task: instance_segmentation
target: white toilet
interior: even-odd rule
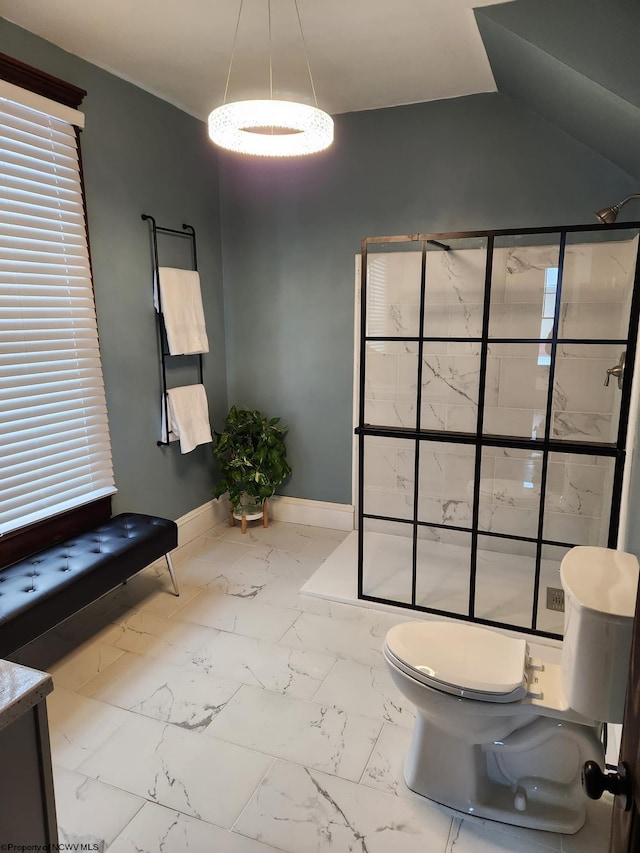
[[[385,637],[384,656],[396,686],[417,708],[417,718],[404,772],[406,783],[411,790],[454,809],[515,825],[564,833],[575,833],[585,822],[586,797],[581,786],[581,770],[587,759],[603,764],[604,758],[601,738],[602,722],[622,722],[638,576],[638,560],[634,555],[602,548],[579,546],[568,552],[561,564],[561,580],[565,593],[565,629],[561,660],[556,649],[463,622],[417,621],[394,626]]]

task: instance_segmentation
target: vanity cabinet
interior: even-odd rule
[[[46,706],[46,697],[53,689],[51,675],[2,660],[0,664],[0,842],[5,845],[14,844],[16,849],[37,849],[35,844],[49,850],[58,844],[53,780]]]

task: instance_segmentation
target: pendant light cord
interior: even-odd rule
[[[294,0],[294,3],[298,20],[299,28],[305,56],[310,83],[313,97],[316,108],[318,107],[317,99],[311,71],[308,54],[306,42],[303,31],[301,21],[297,0]]]
[[[244,0],[241,0],[235,29],[234,37],[228,70],[223,100],[223,104],[226,104],[227,95],[236,47],[240,22],[243,8]]]
[[[269,75],[270,95],[270,99],[273,100],[273,81],[272,58],[272,35],[271,12],[271,0],[268,0],[268,31],[269,53]]]
[[[313,98],[316,108],[318,107],[318,103],[310,65],[306,41],[303,30],[297,0],[294,1],[301,39],[303,46],[306,64]],[[244,0],[240,0],[239,10],[235,30],[232,48],[224,92],[223,104],[226,104],[227,97],[233,63],[235,55],[239,29],[244,2]],[[268,0],[268,25],[269,47],[269,75],[270,99],[273,100],[273,80],[272,57],[272,33],[271,10],[271,0]]]

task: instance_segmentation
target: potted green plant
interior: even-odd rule
[[[292,472],[287,460],[284,439],[288,427],[280,425],[280,418],[268,418],[256,410],[242,409],[232,406],[226,418],[224,432],[214,432],[213,454],[219,465],[221,476],[213,491],[216,498],[228,491],[232,517],[242,518],[243,532],[246,528],[246,517],[263,517],[265,527],[267,523],[266,501],[274,494],[276,489]]]

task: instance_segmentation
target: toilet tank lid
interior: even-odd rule
[[[510,693],[522,685],[526,658],[526,641],[501,634],[495,631],[463,623],[435,621],[403,623],[394,627],[387,633],[386,642],[388,648],[396,657],[411,667],[444,684],[468,690],[501,695]]]
[[[597,613],[621,617],[634,617],[639,570],[637,557],[631,553],[593,546],[576,546],[569,551],[562,560],[560,572],[561,582],[566,594],[572,598],[575,605]]]

